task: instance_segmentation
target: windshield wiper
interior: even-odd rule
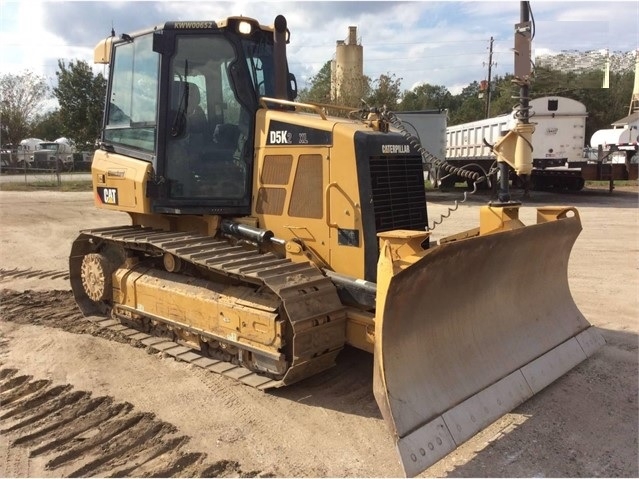
[[[184,81],[180,76],[180,81],[184,86],[173,123],[169,134],[173,137],[180,136],[184,131],[186,124],[186,114],[188,106],[189,92],[189,85],[186,80],[188,77],[188,60],[185,60],[184,73]]]

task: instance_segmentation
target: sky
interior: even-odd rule
[[[401,90],[409,90],[422,83],[445,86],[454,95],[470,83],[487,79],[490,37],[494,38],[492,75],[504,75],[513,71],[514,26],[520,19],[520,2],[515,0],[501,1],[419,1],[411,2],[389,1],[301,1],[289,2],[248,0],[232,2],[183,0],[161,1],[48,1],[29,0],[15,1],[0,0],[0,74],[29,71],[42,75],[50,86],[55,86],[58,59],[68,62],[82,60],[92,63],[94,46],[114,29],[117,35],[176,20],[217,20],[236,14],[251,17],[263,24],[272,24],[276,15],[282,14],[287,18],[292,40],[287,48],[289,68],[296,76],[299,88],[304,88],[309,80],[326,62],[334,58],[336,41],[347,39],[349,26],[356,26],[363,49],[364,73],[373,79],[390,73],[401,79]],[[535,22],[535,36],[533,40],[533,56],[576,50],[581,51],[603,50],[628,52],[639,49],[639,3],[635,0],[616,2],[588,1],[534,1],[529,2]],[[96,65],[96,73],[105,67]]]

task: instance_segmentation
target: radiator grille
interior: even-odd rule
[[[377,233],[396,229],[425,230],[427,225],[427,218],[422,161],[420,156],[395,156],[391,157],[370,157],[370,164],[372,195]]]
[[[289,208],[289,215],[293,217],[314,218],[321,219],[323,215],[323,201],[324,197],[323,184],[323,159],[322,155],[309,154],[299,155],[298,163],[293,186]]]
[[[287,185],[288,183],[293,161],[293,155],[266,155],[264,158],[264,164],[261,176],[261,183],[268,185]]]
[[[282,188],[262,187],[258,191],[256,206],[256,213],[261,214],[276,215],[281,216],[283,212],[286,199],[286,189]]]

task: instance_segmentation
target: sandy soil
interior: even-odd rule
[[[126,223],[128,216],[94,209],[90,193],[0,193],[0,289],[4,289],[0,311],[0,477],[129,476],[395,477],[403,475],[392,444],[372,395],[372,357],[355,350],[344,350],[336,368],[288,388],[264,393],[110,335],[81,318],[74,305],[65,275],[70,244],[80,229]],[[551,476],[638,477],[638,377],[639,197],[635,188],[617,188],[610,196],[606,190],[585,190],[579,194],[563,195],[533,192],[520,213],[525,223],[534,223],[536,205],[569,204],[578,206],[585,227],[574,248],[569,267],[571,291],[581,311],[602,333],[608,343],[596,354],[424,472],[421,476],[494,477],[546,477]],[[436,238],[477,225],[478,206],[489,198],[474,196],[460,206],[434,232]],[[460,194],[431,194],[430,220],[445,212]]]

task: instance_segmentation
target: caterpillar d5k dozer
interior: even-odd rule
[[[572,207],[539,209],[539,223],[525,227],[518,219],[517,204],[484,206],[478,227],[433,244],[429,237],[421,153],[379,114],[367,111],[354,119],[328,116],[322,106],[295,102],[296,84],[286,62],[287,26],[282,15],[269,27],[243,16],[220,21],[172,22],[133,34],[107,38],[95,50],[96,62],[110,64],[108,89],[100,147],[91,163],[96,206],[130,214],[131,225],[82,231],[73,244],[70,259],[71,286],[84,315],[106,315],[136,329],[186,345],[217,372],[264,390],[293,383],[332,367],[345,344],[375,353],[375,397],[397,445],[406,475],[416,475],[484,427],[519,404],[590,355],[601,341],[574,304],[568,288],[567,269],[570,250],[581,228],[578,214]]]

